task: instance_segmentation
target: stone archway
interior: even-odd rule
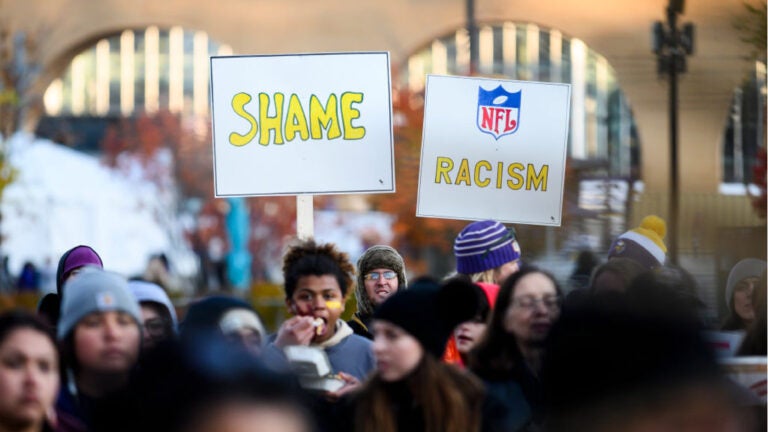
[[[570,37],[557,30],[526,22],[497,21],[478,24],[478,45],[479,57],[476,74],[515,80],[571,83],[572,89],[571,129],[569,136],[569,156],[575,160],[599,162],[603,176],[636,180],[639,161],[639,140],[635,133],[634,119],[613,69],[606,59],[577,38]],[[469,36],[465,28],[458,28],[431,40],[412,53],[397,73],[401,85],[417,92],[423,90],[426,74],[468,75],[470,71]]]
[[[51,35],[43,47],[43,70],[54,70],[73,48],[100,35],[126,28],[179,25],[185,28],[204,30],[215,39],[231,45],[234,52],[243,54],[342,51],[388,50],[392,55],[392,64],[398,66],[425,40],[464,25],[464,0],[424,1],[397,0],[373,2],[350,2],[346,0],[329,0],[319,3],[292,0],[254,4],[244,0],[223,0],[214,4],[201,0],[172,0],[146,5],[124,0],[102,0],[96,7],[91,0],[49,0],[42,9],[27,0],[10,0],[2,4],[4,15],[23,29],[47,28]],[[517,21],[534,23],[578,38],[605,57],[615,70],[618,81],[631,104],[639,132],[644,141],[644,153],[655,155],[643,161],[642,170],[647,190],[665,190],[668,183],[666,85],[656,74],[655,59],[650,47],[650,24],[663,18],[667,0],[654,0],[628,3],[609,0],[570,1],[550,0],[537,1],[483,0],[476,2],[476,16],[479,21]],[[696,51],[689,61],[689,68],[680,85],[681,190],[716,193],[721,171],[719,146],[725,121],[724,115],[734,87],[743,77],[748,65],[745,59],[748,52],[731,23],[743,10],[742,1],[703,0],[690,3],[681,18],[697,24]]]

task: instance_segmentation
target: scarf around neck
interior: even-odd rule
[[[353,334],[352,329],[344,320],[340,319],[336,321],[335,332],[333,336],[329,339],[323,342],[312,345],[324,348],[326,348],[334,346],[338,344],[347,337]]]

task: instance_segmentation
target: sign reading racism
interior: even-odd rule
[[[393,192],[395,188],[392,128],[390,68],[388,52],[342,53],[211,57],[211,85],[215,195],[219,197],[236,196],[359,193]]]
[[[477,78],[428,75],[427,80],[417,211],[417,216],[473,220],[493,219],[504,222],[556,226],[561,225],[562,203],[570,104],[570,85]]]

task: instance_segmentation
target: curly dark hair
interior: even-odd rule
[[[332,275],[336,278],[342,293],[345,298],[353,282],[355,269],[346,253],[339,251],[334,243],[317,244],[314,239],[301,240],[289,247],[283,259],[283,270],[286,298],[291,299],[299,278],[305,276],[314,275],[312,276]]]

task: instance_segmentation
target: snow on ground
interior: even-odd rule
[[[0,207],[2,213],[0,254],[9,256],[9,268],[12,275],[16,275],[25,261],[31,261],[41,269],[55,267],[61,255],[70,248],[79,244],[91,245],[100,255],[106,268],[129,277],[143,272],[151,254],[166,252],[179,274],[194,272],[194,259],[190,250],[178,241],[177,226],[165,227],[159,221],[164,211],[151,183],[128,178],[101,164],[97,158],[52,142],[21,133],[13,136],[9,141],[12,163],[18,171],[18,178],[5,190]]]

